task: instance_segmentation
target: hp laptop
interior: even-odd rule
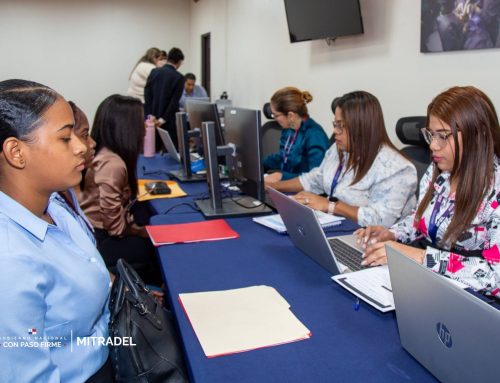
[[[451,283],[446,277],[436,274],[415,262],[390,246],[386,246],[391,282],[395,304],[398,327],[402,346],[438,379],[443,382],[490,382],[499,381],[498,365],[500,350],[500,311],[481,299]]]
[[[327,238],[313,209],[303,205],[286,195],[272,188],[268,188],[269,194],[287,229],[287,231],[294,245],[334,275],[349,271],[356,271],[365,267],[361,266],[362,256],[362,250],[356,243],[356,237],[353,235],[349,235]]]
[[[176,161],[180,163],[181,159],[179,154],[172,140],[168,131],[159,127],[156,128],[165,147],[170,157]],[[200,157],[197,153],[190,153],[190,158],[192,162],[201,159],[201,155]]]

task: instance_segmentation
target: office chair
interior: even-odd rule
[[[403,147],[400,151],[409,158],[416,167],[418,179],[419,182],[431,162],[431,153],[429,147],[424,138],[421,132],[421,128],[425,127],[426,123],[426,116],[413,116],[411,117],[404,117],[399,119],[396,124],[396,133],[400,141],[407,146]],[[417,196],[418,194],[418,185],[417,187]]]
[[[278,153],[280,149],[280,140],[282,129],[278,122],[275,121],[272,115],[269,101],[263,105],[263,113],[266,118],[270,120],[263,124],[261,128],[262,138],[262,158],[266,158],[269,154]]]

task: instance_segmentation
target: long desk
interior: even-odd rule
[[[394,313],[383,314],[366,304],[361,303],[359,310],[354,310],[355,297],[331,280],[328,272],[294,247],[289,238],[252,222],[250,218],[235,218],[226,220],[240,235],[239,239],[209,242],[163,246],[158,249],[169,298],[178,323],[191,379],[195,382],[330,382],[335,381],[408,382],[435,382],[435,378],[429,373],[401,347]],[[179,293],[230,289],[262,284],[272,286],[290,303],[292,312],[313,332],[310,339],[293,343],[210,359],[205,356],[194,332],[177,298]],[[182,206],[165,215],[152,216],[151,224],[179,223],[204,220],[202,215]],[[171,168],[176,165],[166,158],[142,159],[141,163],[149,170]],[[190,202],[192,198],[187,197],[180,199],[165,199],[152,201],[153,207],[160,212],[181,202]],[[206,192],[206,185],[202,183],[181,185],[189,195]],[[355,228],[354,224],[346,222],[327,233],[333,235],[342,234]]]

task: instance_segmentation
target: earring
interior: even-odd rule
[[[295,129],[295,123],[292,119],[290,122],[290,127],[291,129]]]

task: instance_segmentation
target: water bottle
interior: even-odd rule
[[[144,157],[155,157],[155,128],[154,117],[149,114],[145,122],[145,126],[144,151]]]

